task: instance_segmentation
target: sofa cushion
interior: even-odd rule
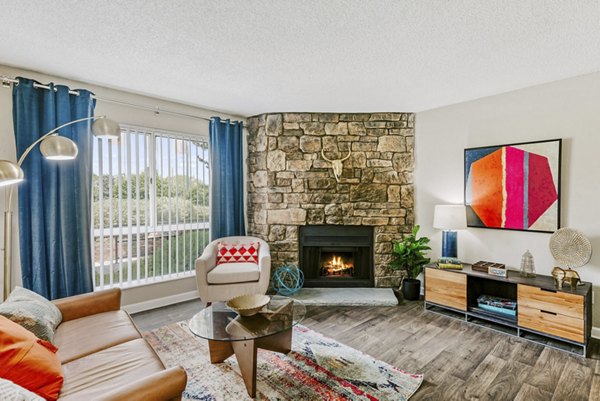
[[[218,242],[217,245],[217,254],[216,265],[232,263],[244,263],[248,262],[258,264],[258,258],[260,243],[256,242],[241,244],[233,244]]]
[[[60,359],[63,364],[96,352],[131,340],[140,338],[141,336],[128,314],[124,311],[110,311],[84,317],[69,321],[63,322],[57,329],[55,335],[55,343],[59,349],[58,354]]]
[[[11,381],[0,378],[0,400],[5,401],[43,401],[45,399],[16,384]]]
[[[0,305],[0,314],[20,325],[34,334],[39,338],[48,341],[53,342],[54,332],[62,320],[62,315],[59,309],[52,303],[42,296],[32,291],[17,286],[10,294],[6,301]]]
[[[151,347],[142,339],[136,339],[98,352],[73,361],[63,365],[65,380],[60,396],[60,401],[70,401],[93,400],[97,399],[102,395],[121,386],[126,387],[138,379],[142,379],[154,373],[162,371],[164,367],[162,363]]]
[[[218,265],[207,274],[207,282],[210,284],[228,284],[245,282],[258,281],[260,276],[258,264],[245,262],[247,263],[224,263]]]
[[[56,400],[63,383],[60,361],[56,354],[56,348],[49,342],[38,338],[30,331],[0,315],[0,377],[7,379],[50,401]]]

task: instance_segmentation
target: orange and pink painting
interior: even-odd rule
[[[469,227],[475,227],[545,232],[555,232],[560,226],[560,170],[562,139],[544,141],[465,149],[465,203],[467,210],[467,222]]]

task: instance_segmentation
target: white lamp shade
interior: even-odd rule
[[[0,186],[5,186],[15,184],[24,180],[24,174],[22,169],[15,163],[10,161],[4,160],[0,160]]]
[[[71,139],[58,135],[46,137],[40,144],[40,151],[46,159],[53,160],[70,160],[75,158],[79,152],[77,146]]]
[[[434,211],[434,220],[433,224],[434,228],[445,230],[458,230],[467,228],[466,219],[466,209],[464,205],[436,205]]]
[[[101,137],[110,138],[116,139],[120,137],[121,131],[120,125],[116,122],[112,120],[105,117],[100,117],[94,122],[92,126],[92,130],[93,134],[97,137]]]

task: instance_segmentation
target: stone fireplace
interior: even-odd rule
[[[372,287],[374,278],[373,271],[373,226],[318,225],[301,226],[299,232],[299,266],[304,273],[305,287]]]
[[[346,252],[333,246],[318,251],[325,260],[311,262],[313,267],[301,266],[320,273],[314,284],[327,278],[334,283],[352,284],[353,279],[362,286],[394,286],[399,282],[399,273],[390,269],[392,241],[409,232],[413,224],[414,113],[278,113],[259,115],[248,119],[249,134],[248,145],[249,175],[248,192],[248,232],[270,243],[273,269],[287,263],[304,263],[305,251],[301,249],[301,230],[317,230],[321,227],[367,227],[372,233],[372,250],[370,256],[369,277],[358,271],[357,258],[365,258],[355,254],[352,246],[346,246]],[[348,159],[344,161],[339,180],[335,178],[331,163],[324,159],[322,151],[329,160],[342,159],[350,152]]]

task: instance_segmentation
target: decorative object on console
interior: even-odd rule
[[[439,257],[437,264],[438,268],[443,269],[454,269],[461,270],[463,265],[462,264],[460,260],[456,258],[445,257],[441,257],[440,259]]]
[[[288,296],[296,293],[302,288],[304,281],[304,274],[302,270],[298,268],[298,266],[294,264],[287,264],[276,269],[273,275],[273,289],[280,295]]]
[[[103,116],[92,116],[71,121],[55,128],[40,137],[27,147],[16,163],[4,160],[0,161],[0,187],[19,183],[25,179],[22,167],[24,161],[36,145],[40,144],[40,151],[47,160],[70,160],[75,158],[78,153],[77,145],[71,139],[59,135],[59,130],[68,126],[85,121],[95,120],[92,126],[92,132],[97,137],[119,137],[121,132],[119,124]],[[11,290],[12,248],[12,212],[11,207],[13,191],[13,187],[10,187],[7,197],[7,205],[5,213],[4,226],[4,299],[6,299]]]
[[[489,273],[489,271],[490,267],[500,269],[505,269],[505,265],[500,263],[491,262],[483,261],[478,261],[472,265],[472,270],[478,271],[480,272]]]
[[[568,285],[572,288],[574,288],[578,286],[583,284],[579,275],[575,270],[571,269],[567,269],[565,272],[565,277],[563,281],[563,286],[565,283]]]
[[[349,154],[345,157],[340,159],[331,160],[326,157],[322,148],[321,150],[321,154],[324,160],[331,163],[333,172],[336,180],[339,183],[343,168],[343,162],[349,158],[351,154],[351,150],[349,148],[348,153]]]
[[[565,284],[569,285],[572,289],[577,287],[579,285],[584,285],[579,275],[575,270],[571,269],[563,269],[559,267],[554,267],[552,274],[554,278],[555,284],[558,289],[562,289]]]
[[[580,267],[588,263],[591,258],[592,252],[591,242],[582,232],[569,228],[561,228],[554,233],[550,238],[549,245],[552,256],[559,265],[553,271],[553,275],[557,281],[557,287],[562,289],[562,285],[567,284],[573,288],[582,283],[579,274],[571,268]],[[558,283],[558,277],[562,277],[560,285]],[[556,277],[554,274],[555,270],[557,273]],[[557,269],[562,270],[561,274]]]
[[[533,256],[528,249],[523,255],[521,260],[521,264],[520,273],[522,277],[534,277],[536,276],[535,269],[535,265]]]
[[[592,254],[592,249],[590,240],[581,232],[570,228],[561,228],[554,233],[550,239],[549,245],[551,253],[555,260],[561,267],[572,268],[580,267],[588,263]]]
[[[226,306],[234,311],[240,315],[245,317],[252,316],[256,314],[264,307],[270,302],[270,297],[266,295],[258,294],[252,294],[250,295],[245,295],[239,296],[227,301]]]
[[[442,257],[446,257],[457,258],[457,234],[456,230],[466,229],[466,220],[465,205],[436,205],[434,211],[434,218],[433,227],[439,229],[443,229],[442,238]]]
[[[554,267],[552,271],[552,276],[554,280],[555,285],[558,289],[562,289],[563,283],[565,279],[566,275],[566,274],[565,270],[558,267]]]
[[[464,160],[465,205],[467,206],[467,223],[469,227],[490,228],[545,232],[553,232],[560,227],[560,180],[562,139],[465,149]]]
[[[427,245],[431,240],[426,237],[417,238],[417,234],[421,226],[414,226],[410,235],[404,237],[402,241],[393,242],[393,258],[390,265],[391,269],[404,270],[405,273],[401,281],[400,286],[405,300],[418,300],[420,295],[420,288],[421,284],[417,277],[423,271],[423,267],[431,261],[425,255],[431,248]]]
[[[507,269],[490,266],[488,269],[488,274],[500,277],[507,277]]]

